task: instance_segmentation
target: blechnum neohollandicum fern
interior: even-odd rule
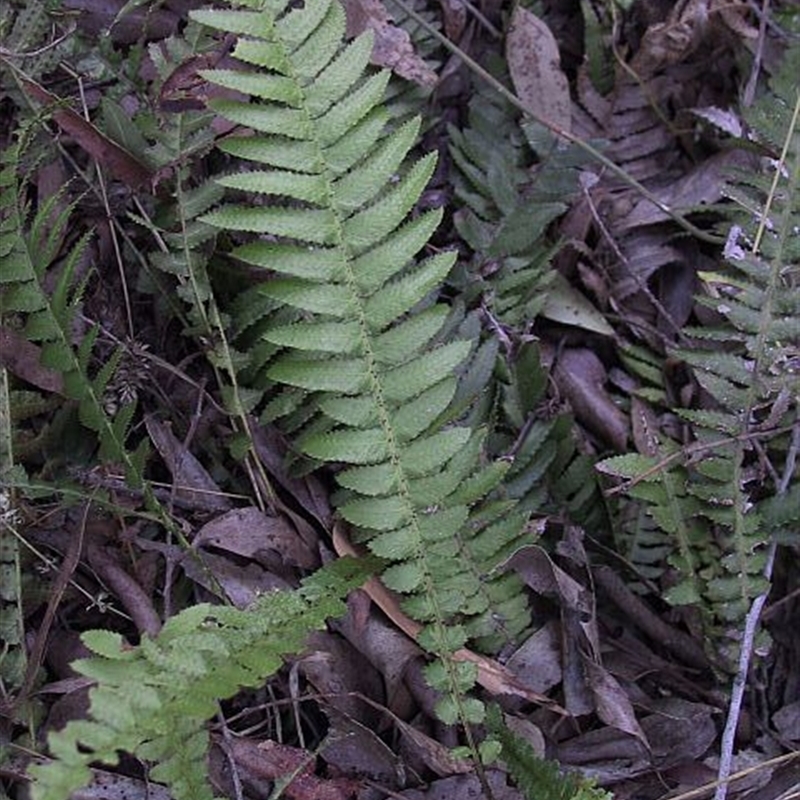
[[[733,201],[732,218],[728,224],[724,270],[704,276],[707,292],[699,301],[719,315],[719,325],[686,330],[698,345],[674,353],[691,366],[705,396],[702,409],[675,409],[692,427],[695,441],[683,448],[653,432],[646,452],[609,459],[598,466],[603,472],[626,479],[625,494],[645,503],[658,526],[675,538],[669,562],[679,578],[666,596],[675,604],[692,604],[704,611],[708,637],[724,661],[732,655],[726,646],[756,597],[768,588],[770,544],[783,525],[800,518],[794,481],[796,444],[791,432],[797,426],[800,341],[800,294],[798,290],[800,195],[800,140],[796,78],[800,57],[800,48],[790,51],[765,97],[746,114],[755,138],[772,157],[763,159],[764,170],[735,174],[725,191]]]
[[[464,425],[450,409],[457,389],[457,373],[475,345],[470,341],[448,341],[444,335],[449,309],[434,299],[456,257],[448,251],[417,259],[442,217],[440,210],[410,215],[434,169],[435,155],[408,161],[420,125],[416,119],[393,129],[381,101],[389,74],[368,70],[372,39],[367,34],[344,46],[345,14],[336,0],[310,0],[298,8],[287,2],[252,3],[253,10],[211,10],[192,13],[196,21],[241,36],[233,52],[241,69],[204,71],[207,81],[247,94],[248,100],[213,100],[210,107],[248,132],[224,139],[220,147],[243,165],[219,182],[244,197],[203,216],[204,221],[232,233],[258,234],[233,249],[231,256],[264,270],[264,279],[238,299],[231,310],[251,359],[241,379],[266,391],[265,423],[280,419],[293,433],[296,448],[309,459],[337,464],[337,508],[358,539],[389,564],[382,579],[405,597],[405,611],[426,625],[419,640],[429,651],[444,657],[429,668],[429,680],[446,695],[439,709],[444,720],[479,721],[483,707],[464,698],[474,670],[447,657],[471,638],[489,649],[514,639],[530,624],[526,602],[516,578],[495,570],[519,542],[526,518],[499,490],[508,462],[483,458],[485,431]]]

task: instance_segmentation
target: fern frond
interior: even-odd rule
[[[559,247],[546,237],[547,227],[566,210],[565,200],[575,193],[578,187],[578,166],[585,157],[573,148],[558,148],[542,135],[541,141],[527,140],[520,126],[517,112],[492,89],[477,87],[470,102],[468,126],[463,130],[450,127],[451,154],[458,168],[455,181],[456,197],[463,206],[456,214],[455,220],[459,233],[475,253],[474,261],[453,279],[468,299],[481,290],[486,305],[501,324],[517,327],[527,324],[546,311],[547,292],[556,275],[550,265]]]
[[[59,194],[49,198],[33,213],[24,200],[24,179],[19,176],[21,155],[27,144],[28,130],[22,129],[13,144],[4,151],[0,160],[0,255],[3,259],[3,269],[0,273],[0,316],[16,316],[22,325],[24,334],[29,341],[40,343],[42,365],[62,374],[65,395],[77,403],[80,422],[98,436],[101,459],[124,464],[131,485],[141,486],[144,461],[146,456],[146,441],[131,453],[126,447],[126,440],[135,405],[131,403],[112,418],[104,408],[103,396],[121,355],[119,349],[102,366],[93,370],[99,326],[90,327],[77,346],[73,342],[74,325],[86,280],[78,278],[77,269],[91,236],[88,232],[81,236],[59,264],[58,276],[52,290],[45,290],[45,276],[59,254],[64,230],[74,210],[75,203],[64,203],[63,209],[57,210],[63,198]]]
[[[120,749],[157,764],[149,775],[169,785],[176,800],[210,800],[214,796],[206,780],[206,763],[209,739],[205,724],[217,711],[219,701],[231,697],[243,687],[257,687],[280,668],[284,655],[301,652],[308,632],[324,627],[327,617],[341,616],[346,609],[342,599],[367,578],[370,565],[342,558],[305,580],[299,591],[264,594],[248,610],[204,604],[191,607],[169,619],[156,639],[143,639],[138,647],[128,647],[119,635],[106,630],[90,631],[81,637],[96,656],[72,663],[75,668],[98,683],[91,692],[89,719],[69,722],[65,728],[48,736],[53,762],[30,767],[33,800],[62,800],[91,780],[90,763],[118,764]]]
[[[794,49],[763,99],[749,116],[756,138],[782,151],[778,162],[765,163],[765,172],[735,173],[725,192],[736,204],[726,209],[732,222],[727,238],[725,269],[706,277],[706,295],[699,300],[718,314],[721,324],[687,331],[697,345],[674,353],[689,365],[711,402],[707,408],[678,411],[691,424],[696,441],[690,446],[691,456],[667,440],[646,455],[606,460],[598,469],[625,479],[628,497],[642,501],[657,526],[673,538],[670,562],[681,578],[666,596],[673,602],[699,604],[705,612],[709,637],[719,649],[725,649],[726,629],[744,619],[755,599],[770,587],[765,570],[770,533],[762,515],[773,519],[776,494],[785,491],[760,472],[762,463],[793,465],[782,426],[795,422],[799,382],[794,367],[800,347],[800,306],[797,301],[797,280],[800,246],[796,223],[800,210],[800,139],[795,71],[799,52]]]
[[[540,800],[610,800],[611,795],[593,784],[593,782],[575,773],[562,773],[555,762],[546,760],[536,754],[530,743],[510,727],[503,719],[503,715],[498,706],[492,705],[487,715],[487,726],[502,746],[501,757],[506,764],[517,785],[526,798]]]
[[[420,124],[416,119],[387,130],[387,114],[380,104],[388,75],[368,71],[369,35],[343,45],[343,11],[335,0],[310,0],[301,9],[278,3],[260,11],[200,11],[193,18],[227,32],[248,34],[237,43],[233,56],[259,70],[207,71],[205,79],[248,93],[251,102],[213,101],[211,106],[228,119],[253,129],[252,136],[228,138],[222,149],[248,162],[222,184],[263,197],[261,203],[227,203],[201,219],[221,229],[258,235],[232,251],[232,256],[273,273],[236,303],[250,323],[246,334],[262,366],[254,381],[271,394],[264,420],[283,419],[295,432],[299,451],[316,461],[340,465],[337,506],[359,540],[393,564],[383,573],[386,584],[407,596],[407,612],[431,626],[422,636],[434,652],[449,652],[474,636],[490,647],[526,629],[530,618],[516,578],[491,574],[494,566],[520,535],[524,520],[518,515],[492,516],[482,506],[498,487],[508,464],[483,464],[483,432],[463,423],[453,404],[459,386],[455,376],[474,348],[470,341],[443,338],[447,311],[433,297],[452,268],[456,254],[447,252],[416,260],[441,219],[439,209],[408,218],[434,170],[435,157],[408,160]],[[472,556],[472,542],[491,530],[497,543],[488,565]],[[445,669],[448,695],[460,697],[464,675],[470,667]],[[504,633],[498,634],[494,609],[504,621]]]

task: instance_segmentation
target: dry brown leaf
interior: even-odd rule
[[[271,740],[258,741],[242,737],[233,737],[224,744],[232,755],[234,761],[255,776],[269,780],[288,779],[288,783],[283,787],[282,796],[294,800],[349,800],[359,787],[358,783],[350,779],[340,778],[326,779],[313,774],[315,755],[299,748],[281,744]]]
[[[335,623],[336,629],[378,669],[384,679],[386,702],[389,712],[406,719],[413,711],[414,702],[404,681],[407,667],[413,661],[420,658],[423,652],[419,646],[389,623],[382,614],[375,613],[373,603],[366,594],[360,590],[351,593],[348,599],[348,613]]]
[[[11,328],[4,326],[0,326],[0,365],[17,377],[44,391],[60,394],[64,393],[63,378],[60,372],[41,366],[41,348],[28,341],[25,337]]]
[[[571,132],[571,106],[568,81],[560,66],[560,58],[557,44],[548,26],[530,11],[517,4],[514,10],[506,42],[506,56],[510,73],[517,95],[537,119],[544,122],[555,131]]]
[[[518,550],[508,563],[536,593],[556,596],[562,615],[563,638],[567,647],[565,662],[580,662],[583,679],[591,693],[594,709],[604,722],[637,738],[647,747],[647,740],[636,718],[631,701],[615,679],[602,665],[594,599],[591,591],[553,562],[548,553],[539,546],[527,546]],[[576,565],[585,566],[585,555],[580,539],[575,530],[568,529],[565,539],[559,546],[560,554],[569,556]],[[582,699],[585,693],[576,685],[575,696]],[[570,676],[580,684],[581,677],[577,672]],[[565,696],[567,696],[567,678],[565,674]],[[574,713],[576,709],[567,706]]]
[[[374,32],[374,39],[371,63],[390,69],[400,76],[422,86],[434,86],[437,81],[437,75],[415,51],[409,35],[405,30],[396,26],[383,4],[378,0],[348,0],[344,3],[347,20],[347,37],[355,37],[369,29]]]
[[[376,706],[365,700],[370,700],[377,704],[383,701],[383,681],[379,671],[368,661],[366,657],[341,636],[324,631],[312,632],[307,641],[308,652],[298,662],[300,671],[317,692],[325,697],[326,708],[339,711],[351,719],[370,728],[377,729],[382,720],[382,715]]]
[[[535,691],[544,693],[562,681],[561,655],[561,642],[558,622],[554,620],[547,623],[532,634],[511,656],[507,662],[507,666],[523,684]]]
[[[593,730],[559,744],[554,755],[564,765],[590,765],[593,776],[603,785],[631,778],[657,769],[664,770],[688,761],[695,761],[703,755],[716,738],[716,727],[712,716],[716,711],[706,705],[675,698],[667,698],[652,703],[652,712],[642,719],[641,726],[652,748],[649,752],[639,740],[612,727]]]
[[[307,547],[291,524],[282,516],[268,516],[255,506],[232,510],[205,524],[198,532],[193,543],[198,547],[213,547],[272,566],[277,555],[281,563],[304,569],[314,569],[319,566],[317,556]]]
[[[336,774],[364,777],[379,782],[386,787],[396,788],[403,786],[404,768],[401,758],[388,747],[372,729],[360,723],[343,713],[332,708],[323,707],[329,721],[329,730],[320,748],[320,754],[327,764],[334,768]]]
[[[20,76],[20,84],[27,95],[41,105],[55,109],[51,116],[61,129],[74,138],[75,142],[99,164],[107,169],[116,178],[126,184],[132,189],[140,189],[150,184],[151,174],[150,170],[130,153],[111,140],[90,122],[70,108],[65,106],[62,99],[52,94],[30,78]]]
[[[274,591],[288,591],[294,588],[290,582],[255,563],[243,565],[223,556],[212,553],[202,552],[202,565],[191,558],[186,558],[180,563],[187,577],[213,594],[218,595],[221,588],[224,593],[224,597],[238,608],[243,609],[249,607],[261,595]]]
[[[403,792],[398,796],[412,800],[483,800],[485,796],[481,782],[472,770],[472,774],[456,775],[434,781],[424,791],[417,789],[410,789]],[[485,769],[485,776],[494,800],[523,800],[521,791],[508,785],[509,777],[506,772],[496,769]]]
[[[708,0],[689,0],[685,3],[676,3],[666,20],[649,26],[643,37],[639,48],[631,63],[632,70],[642,78],[648,77],[664,66],[677,63],[687,57],[699,44],[707,27],[708,21]]]
[[[679,211],[685,211],[701,205],[710,205],[721,200],[726,177],[735,169],[752,169],[756,163],[753,155],[739,149],[723,151],[708,158],[685,175],[664,186],[655,189],[654,194],[662,205],[661,209],[646,198],[636,198],[625,214],[610,220],[615,232],[621,232],[669,220],[669,216],[662,208],[666,207]]]
[[[444,24],[445,35],[452,41],[459,42],[466,26],[468,17],[467,12],[467,8],[464,0],[440,0]]]
[[[146,415],[145,424],[152,441],[168,468],[175,484],[175,496],[198,509],[209,511],[225,511],[231,507],[230,501],[222,493],[219,487],[207,471],[198,460],[172,432],[171,427],[161,422],[154,415]]]
[[[416,757],[438,776],[468,773],[474,771],[474,766],[470,761],[456,758],[449,748],[428,736],[421,731],[399,719],[395,719],[395,723],[398,727],[404,739],[405,747],[411,750]]]

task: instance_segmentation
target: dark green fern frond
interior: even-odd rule
[[[104,409],[104,395],[121,355],[118,350],[99,367],[93,362],[99,333],[99,326],[89,327],[78,344],[73,343],[77,313],[87,278],[78,276],[78,267],[91,236],[89,232],[83,234],[59,262],[54,286],[46,290],[46,275],[60,254],[65,229],[74,210],[74,204],[66,203],[60,194],[46,199],[34,213],[25,202],[25,180],[19,176],[21,154],[27,143],[27,131],[21,131],[15,143],[0,156],[0,256],[3,260],[3,268],[0,272],[0,315],[6,318],[15,317],[28,341],[40,343],[42,365],[62,374],[64,395],[77,403],[81,423],[98,435],[101,459],[124,464],[129,481],[141,486],[143,465],[146,452],[144,443],[133,453],[129,453],[125,444],[135,409],[135,402],[122,406],[112,418]]]
[[[455,218],[458,231],[476,255],[455,277],[459,289],[470,301],[479,291],[483,296],[483,302],[501,324],[517,327],[532,323],[545,309],[549,287],[558,278],[550,264],[559,247],[545,236],[548,226],[567,209],[565,201],[578,190],[578,174],[576,167],[586,158],[572,148],[562,149],[543,135],[534,149],[520,126],[518,113],[492,89],[477,87],[470,102],[469,123],[465,129],[450,128],[451,154],[458,169],[456,173],[456,196],[462,205]]]
[[[338,510],[375,554],[393,563],[383,574],[386,584],[407,596],[406,609],[413,618],[432,624],[421,639],[433,652],[450,651],[472,637],[494,646],[520,634],[530,622],[517,579],[493,573],[521,533],[525,518],[491,499],[509,464],[484,462],[484,432],[461,422],[453,408],[458,384],[455,374],[473,350],[473,342],[442,337],[449,309],[435,302],[435,295],[452,267],[456,255],[446,251],[415,261],[441,219],[441,211],[428,211],[408,218],[433,172],[435,156],[408,161],[420,123],[415,119],[387,132],[387,113],[380,104],[388,76],[367,69],[372,40],[364,35],[344,47],[344,12],[335,0],[309,0],[300,9],[284,3],[268,4],[263,11],[201,11],[193,18],[227,32],[243,34],[234,51],[235,58],[258,69],[214,70],[203,73],[208,81],[247,93],[251,101],[212,101],[211,107],[230,120],[253,129],[253,134],[224,140],[222,150],[247,162],[240,171],[222,179],[221,184],[258,201],[224,205],[202,219],[226,231],[259,235],[234,249],[233,256],[264,271],[265,280],[238,301],[236,317],[246,320],[250,357],[259,360],[254,376],[270,395],[266,419],[282,419],[293,428],[298,449],[310,459],[339,465]],[[469,668],[447,667],[448,694],[458,695]],[[470,551],[475,541],[482,541],[480,559]]]
[[[576,773],[562,773],[557,764],[538,756],[529,742],[517,733],[504,721],[502,713],[498,706],[492,705],[487,714],[487,728],[496,736],[502,747],[501,757],[507,766],[517,785],[527,799],[532,800],[543,798],[550,800],[610,800],[611,795],[595,785],[589,780]]]

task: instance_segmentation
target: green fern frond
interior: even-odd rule
[[[497,739],[502,747],[500,756],[507,766],[518,787],[528,800],[610,800],[612,796],[575,772],[562,772],[555,762],[546,760],[538,756],[529,742],[517,733],[504,721],[502,712],[495,704],[488,708],[487,719],[487,728]]]
[[[545,311],[548,289],[556,276],[550,265],[559,245],[547,240],[546,232],[549,225],[566,210],[565,200],[578,191],[578,167],[585,157],[573,148],[558,148],[543,135],[534,143],[526,138],[515,109],[492,89],[477,87],[470,102],[468,126],[463,131],[450,126],[451,154],[457,167],[455,182],[456,196],[463,206],[454,217],[459,233],[476,255],[453,279],[468,301],[481,291],[485,304],[502,324],[518,327],[529,323]]]
[[[726,649],[725,630],[744,619],[754,599],[769,588],[765,570],[771,531],[763,517],[775,518],[776,495],[785,492],[776,481],[760,475],[762,463],[791,465],[784,427],[796,420],[799,383],[795,368],[800,347],[800,309],[797,287],[800,242],[796,222],[800,213],[800,139],[796,77],[797,52],[796,48],[749,117],[756,139],[782,152],[778,162],[765,163],[765,171],[735,174],[725,193],[736,205],[726,207],[730,220],[724,270],[705,276],[707,293],[699,300],[717,314],[721,324],[687,331],[697,345],[674,353],[690,366],[710,401],[704,409],[676,410],[691,425],[696,440],[687,451],[664,439],[648,455],[626,456],[601,462],[598,469],[626,480],[626,495],[642,502],[658,527],[672,537],[672,552],[668,559],[680,577],[666,597],[674,602],[698,604],[705,612],[708,636],[718,650]]]
[[[204,724],[217,713],[219,702],[236,694],[243,687],[257,687],[280,668],[283,656],[302,651],[307,633],[325,626],[326,618],[341,616],[347,610],[342,599],[368,577],[370,564],[341,559],[305,580],[299,591],[266,593],[247,609],[203,604],[191,607],[169,619],[156,639],[143,639],[138,647],[128,647],[119,635],[105,630],[91,631],[81,637],[96,656],[72,663],[75,669],[98,683],[91,692],[89,719],[69,722],[65,728],[50,735],[48,741],[54,761],[30,767],[33,800],[63,800],[91,780],[90,763],[118,764],[120,750],[155,764],[149,776],[169,786],[176,800],[210,800],[214,796],[207,782],[206,759],[210,740]]]
[[[232,190],[256,194],[256,203],[227,203],[201,219],[226,231],[258,235],[232,250],[233,257],[271,272],[234,305],[247,322],[244,335],[259,366],[250,376],[270,397],[263,420],[279,420],[294,431],[298,449],[315,462],[339,464],[337,508],[371,550],[393,563],[383,574],[386,584],[405,595],[408,614],[431,625],[421,638],[436,652],[448,652],[474,637],[489,647],[519,635],[530,623],[526,603],[515,578],[491,573],[520,534],[525,520],[514,514],[492,515],[488,503],[509,465],[484,463],[483,432],[464,424],[453,404],[459,387],[456,375],[474,350],[472,342],[444,336],[447,309],[435,303],[435,295],[451,269],[456,255],[447,251],[415,261],[442,218],[439,209],[409,217],[434,170],[435,156],[408,160],[420,124],[416,119],[387,130],[388,115],[380,104],[388,76],[369,72],[370,36],[343,45],[344,13],[335,0],[310,0],[301,9],[278,3],[259,11],[205,11],[193,13],[194,19],[227,32],[245,33],[232,54],[257,69],[207,71],[206,80],[246,92],[250,102],[212,101],[210,106],[228,119],[253,129],[253,135],[229,137],[221,149],[247,162],[221,182]],[[491,531],[495,544],[479,562],[471,552],[472,542]],[[449,696],[460,696],[463,676],[452,663],[446,670]]]
[[[17,318],[27,339],[41,345],[41,364],[62,374],[65,395],[76,402],[81,423],[98,436],[101,459],[124,464],[131,485],[140,486],[146,450],[145,442],[132,453],[125,447],[129,427],[136,404],[125,405],[112,419],[105,411],[103,397],[121,355],[119,349],[98,368],[93,364],[100,327],[95,326],[86,331],[78,346],[73,343],[74,325],[87,278],[78,278],[77,269],[91,236],[88,232],[81,236],[58,265],[57,277],[52,289],[45,289],[45,278],[59,254],[64,231],[75,207],[75,203],[65,203],[60,193],[49,198],[33,213],[25,201],[24,180],[19,176],[21,155],[28,143],[29,130],[21,130],[13,144],[5,150],[0,158],[0,255],[3,259],[3,269],[0,273],[0,316]]]

